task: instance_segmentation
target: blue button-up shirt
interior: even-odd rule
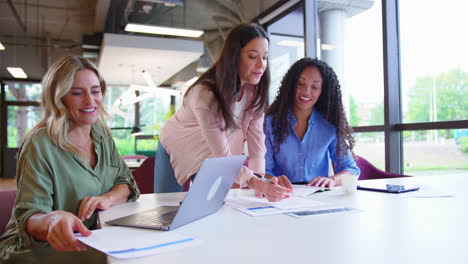
[[[265,120],[265,127],[264,131],[266,136],[265,142],[267,150],[265,157],[266,161],[266,173],[275,176],[286,175],[292,183],[309,182],[317,176],[328,177],[329,173],[329,159],[332,160],[335,167],[340,164],[340,168],[336,170],[336,173],[346,170],[356,175],[360,175],[360,171],[355,162],[349,150],[347,155],[341,155],[339,164],[336,149],[336,130],[335,126],[325,120],[319,112],[314,109],[308,121],[308,128],[302,140],[296,134],[294,130],[297,121],[294,115],[290,110],[288,113],[292,121],[289,131],[289,135],[281,145],[278,154],[274,150],[274,138],[271,124],[272,120],[272,116],[267,116]]]

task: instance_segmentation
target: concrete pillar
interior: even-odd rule
[[[345,25],[347,17],[345,9],[328,9],[319,13],[320,29],[320,40],[321,46],[320,51],[321,55],[320,58],[333,68],[337,75],[342,88],[342,98],[347,117],[349,119],[349,98],[347,90],[344,86],[344,82],[345,78],[344,73],[344,41]]]

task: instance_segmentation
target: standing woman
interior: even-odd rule
[[[189,88],[185,95],[183,105],[178,111],[166,124],[161,131],[155,166],[155,193],[182,191],[183,184],[198,172],[202,162],[207,158],[222,157],[242,154],[244,150],[244,142],[247,141],[249,154],[248,165],[242,168],[236,181],[242,187],[248,186],[263,194],[271,201],[277,201],[287,197],[292,190],[271,184],[254,177],[253,173],[265,174],[265,151],[263,127],[264,110],[266,105],[270,79],[267,66],[268,58],[268,38],[266,33],[260,26],[253,24],[242,24],[232,29],[225,42],[221,54],[216,63]]]
[[[266,136],[266,173],[272,176],[277,176],[280,184],[284,186],[290,186],[290,182],[295,183],[306,183],[307,185],[332,187],[341,184],[341,175],[346,174],[359,175],[360,171],[353,158],[352,152],[354,144],[353,132],[347,121],[343,108],[340,85],[334,70],[321,60],[308,58],[303,58],[292,65],[282,80],[278,93],[274,101],[267,111],[264,129]],[[333,163],[335,174],[329,177],[329,162],[330,158]]]
[[[89,230],[97,228],[97,210],[106,210],[112,206],[137,199],[139,192],[131,173],[118,153],[105,120],[108,115],[103,108],[103,98],[106,92],[106,84],[95,66],[87,59],[77,56],[66,56],[55,62],[45,75],[42,82],[41,104],[43,112],[41,120],[25,137],[19,151],[17,170],[17,184],[18,190],[14,210],[6,231],[0,239],[0,260],[15,263],[97,263],[105,261],[105,256],[92,249],[88,249],[77,240],[73,232],[78,232],[85,236],[92,234]]]

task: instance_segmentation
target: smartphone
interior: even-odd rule
[[[420,190],[419,189],[419,187],[411,185],[406,185],[386,184],[377,185],[375,184],[369,185],[367,186],[363,184],[357,185],[357,189],[361,190],[374,191],[380,192],[395,193],[401,193]]]

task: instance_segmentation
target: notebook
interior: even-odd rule
[[[109,221],[105,223],[113,225],[161,230],[172,230],[214,213],[224,204],[224,201],[233,183],[245,161],[247,156],[243,155],[235,156],[206,159],[202,164],[189,190],[180,206],[164,206]]]

